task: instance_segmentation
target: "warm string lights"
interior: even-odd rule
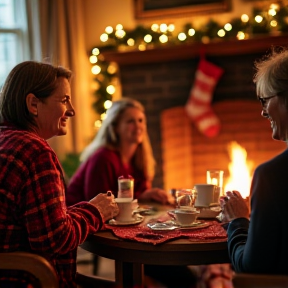
[[[137,26],[134,30],[125,31],[122,25],[118,24],[115,29],[111,26],[106,27],[105,32],[99,37],[102,43],[101,47],[92,49],[92,53],[90,57],[90,62],[92,65],[91,71],[95,76],[95,80],[94,85],[96,100],[93,105],[96,112],[100,115],[100,119],[95,122],[95,128],[99,128],[106,115],[106,111],[112,104],[113,93],[115,93],[118,79],[117,74],[118,68],[116,63],[110,63],[106,62],[100,52],[111,50],[125,51],[130,50],[135,50],[144,51],[147,49],[152,49],[156,47],[170,45],[178,45],[183,43],[200,42],[206,44],[216,39],[236,39],[241,40],[250,38],[257,34],[263,34],[288,32],[288,5],[272,4],[267,9],[261,10],[255,8],[251,17],[246,14],[241,15],[241,17],[233,19],[228,23],[221,25],[213,20],[208,20],[210,21],[200,28],[193,27],[191,23],[186,24],[180,32],[176,32],[174,24],[152,24],[149,28],[141,26]]]

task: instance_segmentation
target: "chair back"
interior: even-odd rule
[[[239,274],[236,273],[232,280],[234,288],[288,288],[288,276],[286,275],[268,275],[262,274],[264,275],[256,274],[250,274],[242,273],[244,274],[239,273]]]
[[[0,270],[7,270],[12,271],[19,270],[24,271],[29,273],[36,278],[39,282],[42,288],[59,288],[59,283],[57,275],[54,269],[50,263],[43,257],[31,253],[25,252],[9,252],[7,253],[0,253]]]

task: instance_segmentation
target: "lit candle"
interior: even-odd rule
[[[216,178],[212,178],[211,180],[211,184],[216,185],[217,187],[218,183],[218,182]]]

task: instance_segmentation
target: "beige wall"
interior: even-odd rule
[[[135,27],[136,23],[133,17],[133,11],[132,6],[133,0],[83,0],[84,8],[85,22],[84,26],[86,27],[85,34],[86,32],[86,46],[88,51],[96,45],[100,43],[100,35],[104,32],[105,28],[110,25],[114,27],[118,24],[122,24],[126,29],[130,29]]]

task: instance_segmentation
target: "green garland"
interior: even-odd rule
[[[100,52],[109,51],[139,50],[152,49],[161,46],[179,45],[186,43],[213,41],[215,39],[220,39],[219,30],[223,29],[221,37],[225,42],[225,39],[236,39],[239,31],[250,38],[258,34],[269,34],[275,32],[279,33],[288,32],[288,6],[281,4],[278,8],[276,15],[271,15],[266,11],[254,8],[253,15],[247,22],[243,22],[240,17],[231,20],[232,29],[228,31],[224,29],[222,25],[211,19],[203,26],[199,29],[195,29],[191,23],[187,23],[183,28],[182,33],[185,33],[186,39],[179,40],[178,35],[174,36],[173,32],[165,31],[167,32],[154,31],[149,27],[138,26],[133,30],[127,31],[121,30],[126,34],[122,37],[117,37],[116,33],[106,33],[107,41],[100,47],[92,49],[92,56],[94,60],[96,55],[98,60],[91,65],[97,65],[101,70],[94,78],[97,87],[94,94],[96,98],[93,107],[98,114],[103,115],[106,111],[104,104],[107,100],[112,101],[113,93],[112,95],[107,92],[107,88],[117,75],[117,69],[109,69],[111,63],[106,62]],[[161,43],[159,39],[161,35],[165,35],[167,42]],[[257,15],[262,16],[263,20],[259,23],[254,19]],[[145,44],[144,37],[150,35],[151,42]],[[272,21],[278,25],[274,27],[271,26]],[[133,43],[132,47],[128,45],[129,40]],[[193,31],[193,35],[189,36],[190,31]],[[100,53],[95,53],[96,50]]]

